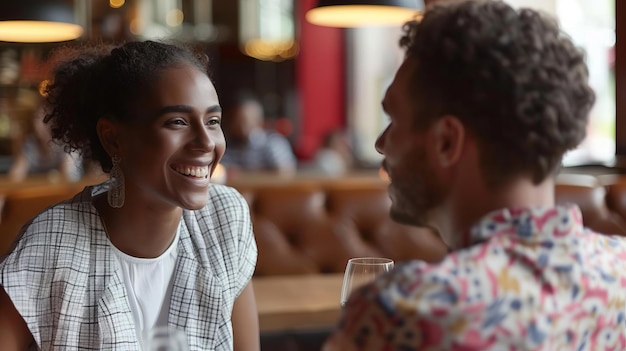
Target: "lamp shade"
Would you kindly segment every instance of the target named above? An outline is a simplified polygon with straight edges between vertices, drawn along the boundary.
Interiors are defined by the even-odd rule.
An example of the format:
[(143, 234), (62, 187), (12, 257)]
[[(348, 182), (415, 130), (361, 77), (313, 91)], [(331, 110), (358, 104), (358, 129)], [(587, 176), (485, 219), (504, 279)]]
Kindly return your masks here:
[(319, 0), (318, 5), (306, 13), (306, 18), (309, 22), (317, 25), (335, 27), (354, 27), (384, 25), (399, 25), (417, 17), (423, 12), (425, 6), (423, 0), (332, 0)]
[(59, 0), (4, 0), (0, 2), (0, 41), (11, 42), (28, 42), (32, 43), (43, 42), (58, 42), (76, 39), (82, 35), (83, 29), (80, 25), (76, 24), (73, 8), (70, 2)]

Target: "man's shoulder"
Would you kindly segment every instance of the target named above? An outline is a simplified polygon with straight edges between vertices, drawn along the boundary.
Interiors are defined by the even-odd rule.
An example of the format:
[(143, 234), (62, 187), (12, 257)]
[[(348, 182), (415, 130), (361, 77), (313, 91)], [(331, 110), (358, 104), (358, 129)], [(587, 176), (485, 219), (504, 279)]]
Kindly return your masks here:
[(585, 228), (584, 232), (587, 241), (594, 242), (602, 243), (604, 245), (608, 245), (612, 247), (617, 247), (621, 248), (626, 249), (626, 237), (620, 234), (607, 233), (603, 233), (593, 230), (589, 228)]
[(388, 289), (395, 290), (394, 294), (401, 291), (401, 297), (413, 300), (427, 299), (447, 303), (458, 303), (458, 297), (466, 288), (466, 283), (471, 280), (475, 282), (486, 277), (483, 270), (487, 267), (472, 261), (471, 256), (464, 253), (450, 253), (442, 260), (435, 263), (429, 263), (417, 260), (399, 264), (380, 286), (382, 290)]
[[(558, 277), (566, 274), (574, 280), (580, 274), (596, 274), (593, 267), (622, 267), (626, 270), (626, 238), (614, 235), (605, 235), (586, 229), (581, 235), (572, 236), (565, 242), (518, 242), (507, 236), (492, 239), (448, 254), (440, 262), (428, 263), (421, 261), (411, 261), (400, 264), (387, 276), (373, 284), (376, 296), (380, 301), (407, 306), (422, 306), (430, 310), (443, 307), (457, 310), (462, 313), (465, 308), (478, 304), (488, 305), (504, 299), (514, 300), (521, 295), (539, 293), (543, 283), (548, 282), (557, 285)], [(606, 278), (608, 273), (601, 269), (602, 277)]]
[(483, 305), (488, 305), (505, 296), (514, 296), (507, 293), (499, 295), (498, 285), (503, 283), (502, 278), (518, 279), (516, 268), (510, 265), (511, 260), (508, 251), (494, 243), (487, 241), (462, 250), (449, 253), (439, 262), (429, 263), (422, 261), (410, 261), (400, 264), (387, 276), (376, 282), (375, 287), (378, 302), (396, 306), (392, 308), (408, 308), (419, 314), (430, 315), (444, 311), (448, 314), (464, 313), (478, 304)]
[[(599, 233), (586, 228), (584, 234), (579, 240), (578, 245), (579, 249), (576, 253), (578, 258), (581, 260), (588, 270), (592, 270), (595, 267), (612, 267), (611, 271), (616, 272), (626, 272), (626, 237), (617, 234), (613, 235)], [(625, 278), (626, 278), (626, 273), (623, 273)]]

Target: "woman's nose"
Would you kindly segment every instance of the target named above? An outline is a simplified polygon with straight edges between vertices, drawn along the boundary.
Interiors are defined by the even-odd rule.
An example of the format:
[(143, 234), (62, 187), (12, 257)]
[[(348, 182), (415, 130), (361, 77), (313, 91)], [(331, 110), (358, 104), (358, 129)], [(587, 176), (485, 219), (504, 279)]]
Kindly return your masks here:
[(216, 145), (215, 141), (215, 137), (207, 127), (203, 125), (194, 127), (194, 136), (192, 144), (193, 149), (205, 152), (210, 152), (214, 150)]

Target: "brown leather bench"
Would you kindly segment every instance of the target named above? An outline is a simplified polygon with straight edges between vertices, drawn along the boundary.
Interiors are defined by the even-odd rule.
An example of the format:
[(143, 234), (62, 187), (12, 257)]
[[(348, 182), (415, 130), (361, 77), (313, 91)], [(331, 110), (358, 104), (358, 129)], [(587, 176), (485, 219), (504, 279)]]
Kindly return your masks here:
[(445, 254), (446, 248), (437, 236), (430, 230), (397, 224), (388, 217), (390, 202), (386, 189), (388, 184), (376, 178), (367, 179), (299, 180), (264, 184), (238, 183), (231, 184), (242, 193), (250, 205), (259, 253), (256, 275), (300, 274), (343, 272), (347, 260), (352, 257), (367, 256), (383, 256), (399, 261), (415, 258), (433, 261)]
[[(392, 222), (388, 214), (390, 203), (385, 182), (376, 178), (348, 179), (290, 181), (286, 182), (232, 183), (244, 196), (250, 205), (259, 252), (256, 274), (261, 275), (324, 273), (343, 272), (347, 258), (362, 256), (383, 256), (399, 261), (411, 259), (436, 260), (447, 251), (437, 236), (428, 229), (405, 226)], [(557, 203), (574, 203), (580, 205), (585, 225), (599, 232), (626, 235), (626, 176), (601, 180), (589, 175), (563, 175), (558, 178), (555, 194)]]
[(626, 205), (626, 175), (619, 175), (595, 177), (590, 175), (572, 174), (563, 174), (559, 176), (555, 192), (555, 199), (557, 203), (575, 203), (580, 207), (583, 217), (583, 223), (588, 227), (601, 233), (610, 234), (615, 234), (626, 236), (626, 206), (620, 207), (618, 204), (620, 198)]

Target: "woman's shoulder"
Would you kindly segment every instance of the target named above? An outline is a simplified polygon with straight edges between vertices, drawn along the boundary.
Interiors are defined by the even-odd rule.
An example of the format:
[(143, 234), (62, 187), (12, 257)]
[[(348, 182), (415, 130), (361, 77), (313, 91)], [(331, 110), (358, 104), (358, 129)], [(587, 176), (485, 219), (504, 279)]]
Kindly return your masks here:
[(226, 185), (218, 184), (212, 184), (209, 191), (210, 197), (208, 204), (205, 208), (222, 208), (247, 206), (247, 203), (242, 194), (234, 188)]
[(227, 237), (231, 237), (233, 233), (239, 231), (240, 225), (250, 222), (250, 212), (248, 204), (243, 196), (234, 188), (229, 186), (216, 184), (210, 186), (209, 200), (203, 208), (190, 211), (184, 210), (186, 221), (194, 221), (199, 223), (199, 228), (201, 232), (213, 235), (218, 232)]
[[(195, 247), (199, 253), (200, 261), (206, 260), (206, 266), (215, 271), (217, 275), (223, 274), (233, 279), (232, 272), (239, 272), (249, 268), (253, 271), (257, 253), (253, 232), (249, 207), (244, 197), (233, 187), (215, 184), (211, 185), (209, 201), (205, 207), (196, 211), (183, 210), (183, 218)], [(241, 277), (248, 275), (246, 271)]]
[(211, 184), (209, 188), (209, 192), (213, 195), (214, 194), (219, 195), (224, 194), (226, 195), (239, 194), (237, 190), (234, 188), (230, 186), (222, 184)]
[(92, 192), (93, 186), (87, 186), (81, 191), (70, 198), (59, 202), (47, 208), (34, 217), (25, 227), (28, 228), (33, 227), (33, 223), (48, 222), (54, 223), (56, 222), (70, 220), (82, 213), (93, 214), (94, 210), (91, 204)]
[(86, 232), (89, 227), (92, 227), (93, 219), (97, 214), (91, 203), (91, 187), (86, 187), (85, 189), (71, 198), (57, 203), (49, 207), (38, 214), (22, 226), (13, 245), (13, 251), (20, 250), (29, 250), (29, 248), (35, 248), (40, 251), (43, 247), (47, 251), (75, 247), (80, 239)]
[(231, 223), (235, 221), (245, 220), (250, 214), (248, 204), (242, 195), (235, 189), (229, 186), (218, 184), (212, 184), (209, 190), (209, 199), (207, 203), (204, 207), (197, 210), (183, 210), (186, 220), (201, 222), (200, 228), (211, 227), (217, 226), (221, 223)]

